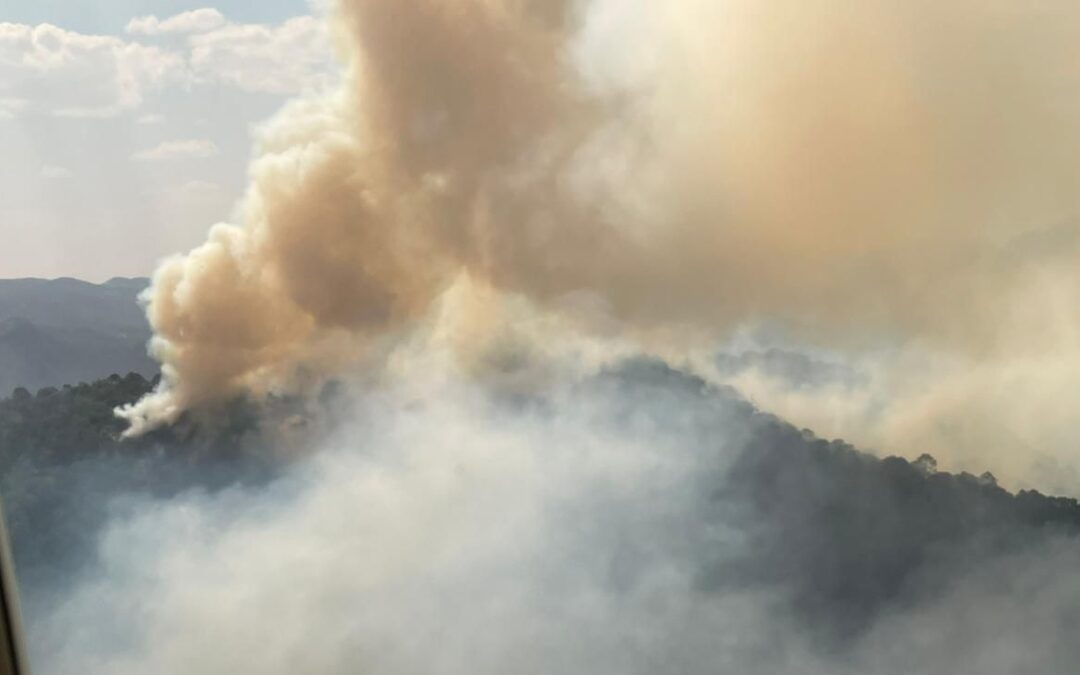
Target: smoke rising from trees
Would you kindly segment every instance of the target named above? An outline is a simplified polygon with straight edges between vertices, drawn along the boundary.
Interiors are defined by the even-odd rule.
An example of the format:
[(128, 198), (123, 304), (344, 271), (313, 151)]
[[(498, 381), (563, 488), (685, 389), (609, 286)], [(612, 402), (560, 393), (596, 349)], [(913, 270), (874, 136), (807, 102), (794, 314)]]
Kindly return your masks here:
[[(1026, 364), (1022, 398), (1072, 410), (1074, 399), (1059, 374), (1079, 375), (1073, 311), (1077, 299), (1077, 171), (1080, 130), (1073, 117), (1080, 87), (1075, 48), (1080, 13), (1061, 4), (959, 3), (807, 2), (639, 3), (502, 0), (411, 1), (341, 0), (330, 16), (345, 69), (339, 90), (290, 104), (261, 134), (238, 224), (216, 224), (203, 247), (162, 263), (146, 300), (165, 379), (162, 390), (123, 412), (135, 433), (237, 393), (292, 389), (347, 366), (381, 364), (463, 278), (475, 287), (525, 298), (538, 313), (562, 315), (570, 332), (620, 335), (652, 350), (710, 347), (733, 330), (759, 321), (778, 322), (801, 341), (856, 352), (900, 345), (922, 355), (927, 379), (897, 390), (901, 409), (889, 424), (861, 423), (860, 440), (898, 452), (911, 439), (948, 453), (923, 393), (974, 425), (1010, 418), (1007, 401), (993, 395)], [(984, 451), (1012, 458), (1037, 446), (1070, 447), (1056, 421), (1054, 431)], [(941, 359), (975, 378), (933, 379)], [(971, 452), (978, 438), (950, 439)], [(827, 400), (810, 421), (830, 418)]]

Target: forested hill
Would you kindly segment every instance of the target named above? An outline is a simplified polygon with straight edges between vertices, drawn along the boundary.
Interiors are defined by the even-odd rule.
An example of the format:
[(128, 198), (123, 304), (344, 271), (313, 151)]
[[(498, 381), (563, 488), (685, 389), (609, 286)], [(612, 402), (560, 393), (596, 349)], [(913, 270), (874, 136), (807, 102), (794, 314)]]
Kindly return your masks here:
[(151, 378), (157, 371), (157, 364), (147, 356), (146, 345), (151, 333), (136, 297), (149, 284), (147, 279), (116, 278), (99, 285), (68, 278), (50, 280), (38, 279), (0, 279), (0, 394), (7, 395), (19, 386), (34, 390), (42, 387), (97, 380), (113, 373), (137, 372)]
[(253, 409), (241, 400), (224, 408), (209, 426), (188, 419), (133, 440), (120, 440), (125, 423), (114, 415), (114, 409), (151, 391), (155, 382), (135, 372), (124, 376), (114, 375), (94, 382), (43, 388), (35, 392), (20, 387), (0, 402), (0, 488), (20, 577), (31, 603), (44, 591), (59, 592), (62, 580), (82, 567), (92, 554), (97, 533), (106, 520), (111, 501), (120, 496), (138, 494), (162, 498), (193, 488), (212, 490), (248, 482), (261, 482), (273, 474), (272, 458), (255, 447), (259, 434)]
[[(752, 406), (731, 389), (714, 387), (661, 363), (638, 360), (626, 363), (582, 385), (582, 400), (615, 400), (611, 424), (643, 419), (656, 429), (671, 425), (683, 451), (701, 459), (691, 491), (701, 503), (685, 526), (701, 533), (700, 576), (701, 588), (781, 588), (795, 616), (828, 641), (843, 641), (901, 602), (916, 603), (963, 579), (978, 564), (1031, 550), (1036, 544), (1062, 538), (1072, 541), (1080, 530), (1080, 505), (1073, 499), (1047, 497), (1031, 490), (1014, 495), (998, 486), (991, 476), (938, 472), (929, 456), (912, 462), (895, 457), (880, 459), (841, 442), (820, 439)], [(187, 490), (213, 491), (240, 483), (260, 484), (279, 475), (286, 466), (265, 449), (272, 440), (258, 430), (277, 428), (260, 422), (274, 415), (240, 402), (226, 408), (209, 431), (188, 420), (135, 441), (118, 441), (121, 426), (111, 410), (150, 391), (152, 383), (136, 373), (85, 384), (17, 393), (0, 401), (0, 487), (11, 523), (19, 573), (32, 606), (45, 601), (93, 560), (95, 539), (117, 498), (138, 493), (157, 500)], [(710, 538), (720, 522), (740, 530), (746, 545), (738, 557), (719, 555)]]

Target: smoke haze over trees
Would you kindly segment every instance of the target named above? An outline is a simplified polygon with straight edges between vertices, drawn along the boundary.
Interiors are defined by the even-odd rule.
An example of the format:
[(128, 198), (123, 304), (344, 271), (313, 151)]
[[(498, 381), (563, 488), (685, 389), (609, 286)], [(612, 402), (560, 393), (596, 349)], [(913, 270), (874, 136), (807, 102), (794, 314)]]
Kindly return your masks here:
[[(978, 632), (956, 645), (944, 618), (989, 603), (1009, 602), (1025, 621), (1060, 622), (1025, 659), (1045, 672), (1068, 672), (1060, 666), (1078, 655), (1066, 635), (1080, 596), (1022, 598), (1025, 577), (1043, 593), (1069, 581), (1068, 562), (1080, 556), (1080, 504), (1031, 492), (1010, 494), (986, 476), (937, 472), (932, 459), (875, 458), (839, 441), (826, 441), (757, 410), (735, 393), (653, 360), (634, 359), (548, 393), (509, 401), (463, 392), (460, 405), (426, 397), (403, 407), (376, 394), (346, 404), (343, 392), (327, 393), (353, 420), (328, 437), (325, 426), (300, 432), (302, 454), (266, 452), (278, 430), (259, 422), (267, 413), (240, 401), (217, 421), (187, 420), (134, 441), (118, 442), (119, 423), (107, 411), (148, 391), (152, 384), (135, 374), (0, 401), (0, 449), (8, 511), (36, 654), (50, 673), (89, 663), (100, 673), (226, 672), (238, 667), (266, 672), (351, 672), (362, 662), (370, 672), (502, 672), (525, 659), (525, 672), (745, 672), (904, 672), (895, 652), (905, 643), (923, 658), (945, 648), (969, 656), (996, 645), (997, 635)], [(264, 659), (249, 651), (264, 632), (277, 630), (277, 645)], [(266, 545), (282, 557), (277, 563), (264, 559)], [(109, 613), (108, 629), (92, 618)], [(784, 646), (770, 654), (770, 639)]]

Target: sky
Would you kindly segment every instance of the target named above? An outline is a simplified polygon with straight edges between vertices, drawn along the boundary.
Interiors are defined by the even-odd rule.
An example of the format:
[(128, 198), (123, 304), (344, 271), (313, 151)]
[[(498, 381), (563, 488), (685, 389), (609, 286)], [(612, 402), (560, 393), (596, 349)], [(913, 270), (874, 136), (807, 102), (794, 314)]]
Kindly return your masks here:
[(324, 85), (336, 70), (323, 24), (314, 15), (314, 5), (303, 0), (227, 1), (211, 6), (177, 0), (107, 0), (103, 2), (47, 0), (2, 0), (0, 12), (0, 278), (70, 276), (99, 282), (115, 276), (147, 276), (162, 257), (197, 246), (212, 223), (228, 220), (244, 188), (255, 128), (292, 96)]

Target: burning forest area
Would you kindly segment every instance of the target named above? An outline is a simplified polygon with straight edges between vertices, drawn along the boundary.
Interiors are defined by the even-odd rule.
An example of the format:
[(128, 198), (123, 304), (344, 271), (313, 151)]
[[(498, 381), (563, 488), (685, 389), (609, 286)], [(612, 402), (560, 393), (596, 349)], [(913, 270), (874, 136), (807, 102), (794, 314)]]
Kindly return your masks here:
[[(58, 200), (41, 219), (61, 253), (38, 256), (30, 235), (0, 234), (27, 252), (4, 258), (0, 291), (0, 479), (30, 663), (42, 674), (634, 674), (857, 675), (1075, 673), (1080, 609), (1080, 239), (1080, 5), (972, 0), (846, 3), (835, 0), (341, 0), (299, 3), (292, 17), (223, 4), (166, 15), (152, 2), (113, 34), (1, 16), (0, 143), (46, 155), (53, 137), (101, 144), (98, 173), (44, 163), (10, 213), (33, 213), (35, 195), (62, 188), (87, 220), (76, 228)], [(109, 75), (98, 88), (78, 90), (96, 67)], [(92, 222), (107, 247), (81, 242)]]

